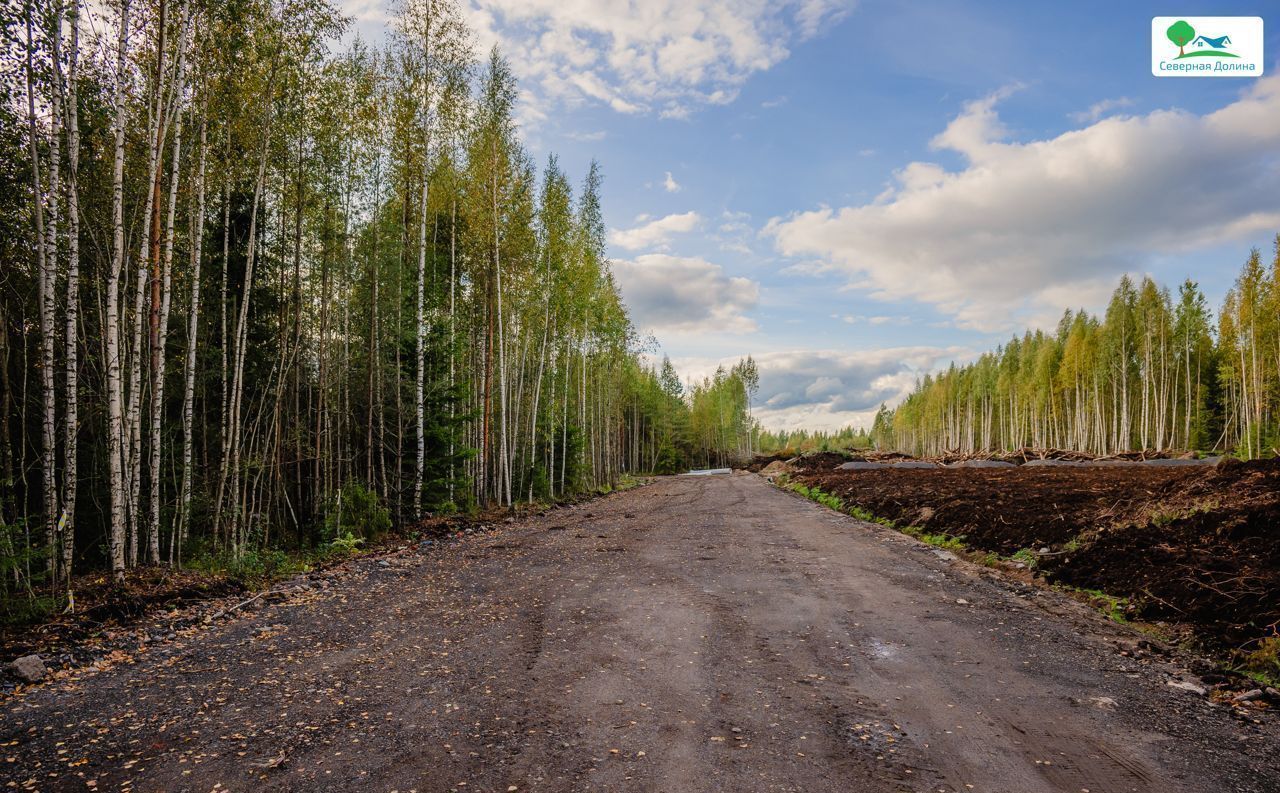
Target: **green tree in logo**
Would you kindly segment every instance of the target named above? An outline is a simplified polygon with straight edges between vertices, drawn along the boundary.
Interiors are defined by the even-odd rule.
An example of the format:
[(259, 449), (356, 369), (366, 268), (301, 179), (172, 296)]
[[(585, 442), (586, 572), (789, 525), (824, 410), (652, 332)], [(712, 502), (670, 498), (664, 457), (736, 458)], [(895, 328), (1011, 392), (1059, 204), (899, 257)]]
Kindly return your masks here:
[(1196, 34), (1194, 29), (1190, 24), (1183, 20), (1179, 20), (1172, 25), (1167, 29), (1166, 34), (1169, 40), (1180, 48), (1179, 57), (1183, 57), (1185, 53), (1183, 48), (1194, 39)]

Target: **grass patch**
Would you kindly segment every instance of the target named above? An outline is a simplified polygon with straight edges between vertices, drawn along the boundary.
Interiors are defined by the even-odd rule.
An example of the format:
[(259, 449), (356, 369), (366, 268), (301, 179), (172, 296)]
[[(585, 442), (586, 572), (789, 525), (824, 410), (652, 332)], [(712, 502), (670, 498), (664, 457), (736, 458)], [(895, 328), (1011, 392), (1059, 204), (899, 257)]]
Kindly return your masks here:
[(1100, 590), (1092, 589), (1084, 589), (1061, 584), (1057, 584), (1055, 588), (1080, 598), (1116, 623), (1125, 624), (1130, 624), (1129, 614), (1133, 612), (1133, 603), (1127, 598), (1114, 596)]
[(811, 488), (799, 483), (788, 484), (787, 488), (807, 498), (834, 510), (856, 515), (854, 511), (860, 511), (855, 506), (847, 510), (841, 499), (818, 488)]
[(968, 549), (965, 547), (963, 535), (958, 537), (940, 533), (935, 534), (929, 533), (921, 533), (916, 537), (920, 540), (932, 546), (945, 550), (955, 552), (962, 552)]
[(1037, 552), (1029, 548), (1023, 548), (1014, 553), (1009, 559), (1012, 561), (1023, 563), (1029, 570), (1034, 570), (1039, 562), (1039, 556)]
[(1243, 655), (1241, 663), (1236, 670), (1264, 686), (1280, 687), (1280, 636), (1273, 636), (1262, 639), (1255, 649)]
[[(991, 567), (998, 567), (1010, 561), (1022, 563), (1029, 571), (1035, 571), (1040, 561), (1040, 555), (1032, 548), (1023, 548), (1006, 558), (991, 551), (980, 556), (965, 545), (965, 535), (955, 536), (944, 533), (931, 533), (916, 525), (898, 526), (894, 521), (875, 515), (856, 505), (847, 505), (839, 498), (816, 487), (810, 487), (780, 477), (776, 483), (780, 486), (834, 510), (842, 512), (862, 521), (876, 523), (896, 530), (931, 546), (963, 555), (980, 564)], [(1122, 624), (1130, 624), (1129, 615), (1135, 610), (1129, 598), (1114, 596), (1099, 590), (1080, 589), (1059, 584), (1055, 588), (1083, 599), (1113, 621)], [(1270, 640), (1249, 657), (1258, 659), (1249, 662), (1249, 668), (1260, 668), (1267, 670), (1257, 674), (1280, 674), (1280, 637)], [(1083, 546), (1078, 536), (1064, 544), (1063, 551), (1075, 552)], [(1274, 670), (1269, 664), (1275, 664)]]
[(847, 505), (837, 496), (827, 493), (816, 487), (808, 487), (799, 483), (784, 483), (783, 487), (831, 509), (844, 513), (864, 522), (875, 523), (898, 531), (935, 547), (955, 552), (963, 552), (967, 550), (963, 536), (957, 537), (942, 533), (928, 533), (919, 526), (899, 526), (892, 520), (878, 516), (856, 505)]
[(1151, 514), (1149, 520), (1152, 525), (1162, 528), (1167, 527), (1180, 520), (1193, 518), (1200, 515), (1212, 513), (1220, 508), (1220, 504), (1215, 498), (1197, 503), (1186, 509), (1158, 509)]

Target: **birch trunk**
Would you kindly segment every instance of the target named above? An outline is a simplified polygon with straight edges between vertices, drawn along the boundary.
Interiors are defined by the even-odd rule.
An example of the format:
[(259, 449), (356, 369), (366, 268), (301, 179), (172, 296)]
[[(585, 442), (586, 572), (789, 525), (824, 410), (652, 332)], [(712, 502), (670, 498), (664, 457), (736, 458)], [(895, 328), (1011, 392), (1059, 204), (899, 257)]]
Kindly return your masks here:
[(125, 256), (123, 210), (123, 187), (125, 120), (124, 88), (128, 43), (129, 0), (121, 0), (117, 52), (116, 80), (113, 96), (115, 134), (112, 185), (113, 235), (112, 261), (107, 274), (104, 329), (107, 370), (107, 387), (108, 463), (111, 521), (109, 536), (109, 551), (113, 576), (117, 583), (123, 582), (125, 566), (125, 536), (127, 531), (125, 509), (123, 398), (122, 389), (119, 314), (119, 287), (120, 275), (126, 265)]
[(153, 274), (152, 380), (151, 385), (149, 488), (150, 503), (149, 560), (152, 564), (160, 564), (162, 423), (164, 411), (166, 349), (172, 290), (172, 263), (177, 195), (181, 166), (181, 152), (183, 125), (180, 105), (184, 89), (185, 67), (185, 44), (190, 13), (184, 9), (184, 20), (180, 34), (173, 103), (174, 131), (171, 174), (162, 252), (158, 278)]
[(79, 289), (79, 234), (80, 230), (78, 173), (79, 157), (78, 94), (79, 42), (79, 0), (72, 0), (70, 14), (70, 46), (68, 61), (66, 111), (67, 125), (68, 179), (67, 186), (68, 260), (66, 288), (65, 363), (66, 410), (64, 424), (64, 460), (62, 564), (64, 577), (69, 581), (72, 569), (74, 553), (75, 519), (78, 477), (78, 339)]
[(423, 34), (424, 72), (423, 93), (423, 128), (422, 177), (419, 201), (419, 215), (416, 334), (416, 371), (415, 398), (416, 444), (415, 480), (413, 511), (416, 520), (422, 516), (422, 492), (424, 484), (425, 450), (425, 411), (424, 396), (425, 374), (425, 298), (427, 210), (430, 170), (431, 120), (431, 90), (432, 4), (428, 2)]
[[(56, 416), (56, 398), (54, 371), (56, 296), (56, 245), (47, 245), (50, 239), (56, 240), (56, 213), (52, 211), (48, 229), (44, 217), (44, 191), (42, 183), (34, 96), (33, 35), (33, 6), (29, 1), (26, 8), (26, 84), (29, 142), (32, 175), (35, 246), (37, 252), (41, 375), (41, 387), (43, 407), (42, 430), (42, 482), (46, 543), (51, 552), (48, 563), (51, 573), (56, 574), (56, 556), (52, 551), (55, 546), (58, 510)], [(57, 178), (54, 166), (57, 135), (55, 119), (51, 148), (51, 177)], [(50, 184), (51, 193), (57, 189)]]
[(183, 448), (180, 505), (176, 535), (170, 549), (170, 565), (181, 565), (181, 549), (189, 531), (192, 490), (193, 421), (195, 374), (198, 349), (198, 337), (201, 293), (200, 289), (206, 190), (207, 112), (207, 96), (201, 121), (196, 186), (195, 206), (191, 220), (191, 291), (187, 333), (188, 345), (185, 367), (185, 380), (183, 406)]
[(500, 422), (499, 426), (501, 463), (499, 470), (499, 482), (502, 488), (503, 504), (511, 505), (511, 483), (507, 428), (508, 420), (507, 393), (507, 379), (505, 365), (505, 343), (501, 272), (497, 169), (496, 136), (493, 143), (494, 151), (492, 175), (492, 206), (494, 229), (494, 257), (498, 339), (497, 343), (498, 361)]

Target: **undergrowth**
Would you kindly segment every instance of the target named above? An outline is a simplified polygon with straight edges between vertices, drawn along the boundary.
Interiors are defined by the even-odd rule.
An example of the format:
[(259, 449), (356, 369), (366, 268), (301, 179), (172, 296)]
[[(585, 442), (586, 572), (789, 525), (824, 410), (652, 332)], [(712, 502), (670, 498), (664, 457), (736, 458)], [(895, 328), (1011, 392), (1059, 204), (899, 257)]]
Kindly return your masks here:
[(1280, 635), (1263, 638), (1254, 649), (1244, 654), (1236, 671), (1249, 677), (1261, 685), (1280, 688)]

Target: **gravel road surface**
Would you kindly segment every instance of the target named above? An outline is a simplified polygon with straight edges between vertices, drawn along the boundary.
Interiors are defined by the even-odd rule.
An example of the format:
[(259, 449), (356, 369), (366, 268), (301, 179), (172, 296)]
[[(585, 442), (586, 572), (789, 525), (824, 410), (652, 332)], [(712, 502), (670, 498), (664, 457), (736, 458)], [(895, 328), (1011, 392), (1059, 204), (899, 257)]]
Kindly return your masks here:
[(225, 791), (866, 791), (1148, 793), (1280, 791), (1280, 730), (1274, 717), (1256, 724), (1171, 683), (1185, 676), (1173, 662), (1137, 649), (1141, 637), (1062, 596), (1007, 580), (882, 527), (868, 525), (773, 488), (754, 474), (671, 478), (454, 543), (350, 563), (344, 572), (312, 576), (292, 597), (156, 643), (109, 668), (38, 687), (0, 708), (0, 786), (46, 790)]

